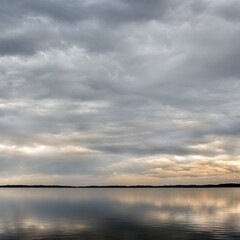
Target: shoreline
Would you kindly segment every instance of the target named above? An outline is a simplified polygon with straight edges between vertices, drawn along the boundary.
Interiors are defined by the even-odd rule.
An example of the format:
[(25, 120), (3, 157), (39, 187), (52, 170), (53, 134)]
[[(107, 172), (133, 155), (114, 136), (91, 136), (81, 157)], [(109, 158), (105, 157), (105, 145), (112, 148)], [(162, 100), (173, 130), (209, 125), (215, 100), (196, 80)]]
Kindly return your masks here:
[(0, 188), (236, 188), (240, 187), (240, 184), (238, 183), (225, 183), (223, 184), (216, 184), (196, 185), (101, 185), (97, 185), (81, 186), (61, 185), (0, 185)]

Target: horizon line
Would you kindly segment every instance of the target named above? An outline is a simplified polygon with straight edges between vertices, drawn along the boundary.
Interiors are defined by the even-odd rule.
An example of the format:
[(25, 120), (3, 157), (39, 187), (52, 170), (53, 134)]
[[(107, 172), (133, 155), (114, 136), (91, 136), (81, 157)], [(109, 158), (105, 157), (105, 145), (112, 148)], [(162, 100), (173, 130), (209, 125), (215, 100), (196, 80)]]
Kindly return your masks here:
[(221, 183), (217, 184), (184, 184), (164, 185), (115, 185), (77, 185), (79, 186), (71, 185), (65, 185), (45, 184), (10, 184), (0, 185), (0, 188), (202, 188), (200, 187), (205, 188), (224, 187), (240, 187), (240, 183)]

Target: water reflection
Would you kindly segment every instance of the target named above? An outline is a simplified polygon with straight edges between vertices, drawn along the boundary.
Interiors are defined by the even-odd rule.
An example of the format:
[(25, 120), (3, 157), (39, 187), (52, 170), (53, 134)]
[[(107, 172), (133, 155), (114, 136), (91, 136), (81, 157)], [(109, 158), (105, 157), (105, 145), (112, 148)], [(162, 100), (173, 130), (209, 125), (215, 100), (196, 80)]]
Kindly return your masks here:
[(0, 189), (0, 239), (110, 239), (183, 239), (240, 239), (240, 189), (219, 189), (214, 189)]

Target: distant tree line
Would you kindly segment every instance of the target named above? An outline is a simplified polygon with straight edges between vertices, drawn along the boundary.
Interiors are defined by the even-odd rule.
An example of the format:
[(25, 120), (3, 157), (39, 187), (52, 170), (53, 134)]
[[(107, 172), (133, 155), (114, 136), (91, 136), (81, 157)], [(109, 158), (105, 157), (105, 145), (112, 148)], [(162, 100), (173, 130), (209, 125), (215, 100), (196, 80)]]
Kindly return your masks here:
[(221, 184), (216, 184), (196, 185), (192, 184), (188, 185), (142, 185), (102, 185), (104, 186), (98, 185), (81, 186), (61, 185), (0, 185), (0, 188), (223, 188), (240, 187), (240, 183), (225, 183)]

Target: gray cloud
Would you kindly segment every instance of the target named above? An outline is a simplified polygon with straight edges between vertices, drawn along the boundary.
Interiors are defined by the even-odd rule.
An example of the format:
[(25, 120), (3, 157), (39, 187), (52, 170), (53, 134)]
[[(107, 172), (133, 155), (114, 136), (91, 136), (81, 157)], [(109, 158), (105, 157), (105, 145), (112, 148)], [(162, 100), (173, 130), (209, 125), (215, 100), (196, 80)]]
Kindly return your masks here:
[[(64, 1), (60, 0), (28, 1), (5, 1), (1, 2), (0, 15), (0, 148), (2, 181), (11, 183), (15, 176), (29, 179), (52, 179), (57, 176), (60, 182), (71, 182), (71, 176), (79, 176), (86, 183), (91, 177), (105, 183), (144, 182), (158, 184), (162, 181), (172, 183), (181, 181), (207, 182), (207, 174), (211, 175), (210, 182), (215, 177), (214, 183), (237, 175), (240, 153), (238, 149), (239, 139), (239, 80), (240, 74), (238, 65), (240, 58), (238, 9), (239, 5), (238, 1), (197, 1), (190, 0), (152, 1), (140, 0)], [(208, 168), (204, 174), (203, 162)]]
[(239, 21), (239, 16), (238, 12), (240, 8), (240, 6), (239, 2), (235, 0), (236, 1), (223, 1), (219, 3), (221, 4), (214, 4), (213, 12), (218, 14), (221, 17), (225, 18), (226, 20), (233, 21)]

